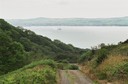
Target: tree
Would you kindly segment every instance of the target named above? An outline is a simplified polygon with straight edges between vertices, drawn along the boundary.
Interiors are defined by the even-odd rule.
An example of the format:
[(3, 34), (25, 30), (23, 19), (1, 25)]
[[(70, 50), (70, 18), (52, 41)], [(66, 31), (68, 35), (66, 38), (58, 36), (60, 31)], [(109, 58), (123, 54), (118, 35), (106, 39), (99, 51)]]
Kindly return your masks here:
[(90, 61), (93, 57), (93, 54), (91, 50), (90, 50), (88, 51), (87, 51), (83, 54), (80, 56), (79, 61), (80, 62), (86, 61)]
[(25, 62), (23, 62), (25, 58), (24, 59), (25, 53), (23, 46), (19, 43), (17, 42), (13, 42), (10, 37), (5, 34), (6, 33), (0, 32), (0, 71), (5, 72), (3, 73), (7, 73), (9, 71), (15, 70), (16, 69), (24, 65), (22, 64)]
[(99, 50), (100, 49), (106, 46), (104, 45), (106, 44), (102, 43), (98, 45)]
[(23, 47), (21, 43), (17, 42), (13, 42), (10, 44), (10, 48), (8, 50), (10, 51), (10, 55), (8, 60), (10, 65), (12, 65), (16, 67), (20, 67), (23, 66), (25, 58), (25, 52)]

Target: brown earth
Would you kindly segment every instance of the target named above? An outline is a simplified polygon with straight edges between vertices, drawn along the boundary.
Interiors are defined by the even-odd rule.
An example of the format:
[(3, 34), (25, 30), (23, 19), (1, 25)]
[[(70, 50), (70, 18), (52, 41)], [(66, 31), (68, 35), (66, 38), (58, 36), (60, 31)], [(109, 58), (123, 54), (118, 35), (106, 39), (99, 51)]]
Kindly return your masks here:
[(86, 76), (81, 72), (78, 70), (59, 70), (59, 80), (60, 78), (59, 84), (93, 84), (93, 82)]

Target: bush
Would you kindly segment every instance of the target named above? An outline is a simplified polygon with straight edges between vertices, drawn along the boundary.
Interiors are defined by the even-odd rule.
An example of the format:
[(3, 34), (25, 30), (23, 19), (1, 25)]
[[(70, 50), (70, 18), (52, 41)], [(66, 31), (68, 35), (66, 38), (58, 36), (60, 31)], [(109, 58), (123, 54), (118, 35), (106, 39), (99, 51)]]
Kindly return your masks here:
[(116, 66), (118, 67), (114, 67), (116, 68), (112, 71), (114, 71), (113, 76), (119, 77), (123, 77), (127, 76), (128, 78), (128, 62), (123, 62), (120, 64)]
[(57, 66), (58, 69), (62, 69), (63, 71), (64, 67), (64, 64), (62, 63), (58, 63)]
[(96, 74), (98, 78), (98, 79), (102, 80), (107, 79), (107, 74), (103, 72), (100, 72)]
[(42, 60), (34, 62), (33, 62), (30, 64), (22, 68), (23, 69), (33, 68), (34, 67), (38, 65), (47, 65), (53, 68), (56, 68), (56, 62), (50, 59), (44, 59), (46, 60)]
[(96, 60), (97, 65), (98, 65), (103, 61), (104, 61), (105, 58), (106, 60), (108, 52), (106, 49), (100, 49), (98, 52)]
[(2, 84), (52, 84), (50, 83), (55, 84), (56, 84), (56, 75), (53, 69), (49, 67), (45, 67), (45, 69), (35, 70), (32, 69), (23, 71), (22, 72), (18, 72), (12, 75), (7, 76), (9, 77), (4, 77), (3, 80), (0, 81)]
[(89, 61), (93, 58), (93, 54), (92, 51), (88, 51), (86, 52), (80, 56), (80, 58), (78, 60), (79, 64), (80, 63), (84, 61)]
[(42, 60), (42, 64), (44, 65), (48, 65), (52, 67), (52, 68), (56, 68), (56, 62), (50, 59), (46, 60)]
[(73, 70), (78, 70), (80, 68), (76, 65), (68, 65), (68, 69)]
[(13, 72), (7, 74), (0, 77), (0, 83), (5, 84), (49, 84), (53, 83), (51, 84), (56, 84), (56, 70), (57, 72), (56, 68), (52, 67), (53, 63), (53, 62), (56, 63), (53, 61), (51, 59), (51, 63), (50, 60), (40, 60), (42, 61), (35, 62), (28, 65), (20, 69)]
[(67, 63), (68, 65), (69, 61), (65, 59), (65, 60), (60, 61), (63, 63)]

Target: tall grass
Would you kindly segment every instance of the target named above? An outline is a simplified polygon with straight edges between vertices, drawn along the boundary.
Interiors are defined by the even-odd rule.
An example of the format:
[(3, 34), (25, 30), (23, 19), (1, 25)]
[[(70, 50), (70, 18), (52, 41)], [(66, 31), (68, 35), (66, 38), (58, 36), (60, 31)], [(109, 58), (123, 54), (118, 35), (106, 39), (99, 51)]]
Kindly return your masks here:
[(7, 74), (0, 77), (0, 84), (49, 84), (53, 83), (51, 84), (56, 84), (56, 62), (55, 62), (52, 60), (42, 60), (40, 61), (34, 62), (18, 70)]
[[(86, 65), (83, 66), (87, 68), (83, 68), (82, 72), (87, 72), (88, 75), (95, 80), (105, 81), (106, 82), (105, 84), (108, 82), (112, 82), (112, 84), (128, 84), (128, 44), (118, 44), (120, 45), (112, 46), (107, 46), (97, 50), (92, 59), (92, 60), (85, 62)], [(100, 83), (102, 84), (104, 82)], [(87, 69), (89, 68), (89, 70)], [(88, 70), (88, 73), (87, 71)]]

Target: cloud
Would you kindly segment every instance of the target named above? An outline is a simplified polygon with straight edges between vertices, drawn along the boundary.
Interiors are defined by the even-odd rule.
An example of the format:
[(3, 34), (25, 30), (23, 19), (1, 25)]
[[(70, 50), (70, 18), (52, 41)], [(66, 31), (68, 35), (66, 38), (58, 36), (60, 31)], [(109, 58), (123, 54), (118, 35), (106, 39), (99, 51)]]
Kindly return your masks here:
[(40, 17), (63, 17), (61, 18), (66, 17), (98, 17), (111, 17), (116, 16), (114, 17), (121, 16), (128, 16), (128, 10), (127, 12), (128, 4), (128, 0), (0, 0), (0, 17), (7, 18), (23, 18)]
[(66, 1), (61, 1), (57, 4), (62, 5), (68, 5), (70, 3)]

